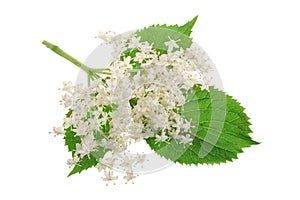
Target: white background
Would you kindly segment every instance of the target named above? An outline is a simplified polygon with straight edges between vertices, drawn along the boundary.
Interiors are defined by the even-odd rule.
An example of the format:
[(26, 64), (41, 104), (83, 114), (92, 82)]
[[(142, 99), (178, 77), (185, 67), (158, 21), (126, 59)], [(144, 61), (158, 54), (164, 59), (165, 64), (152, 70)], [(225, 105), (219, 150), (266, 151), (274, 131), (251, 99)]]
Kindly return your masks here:
[[(200, 0), (166, 1), (160, 0), (138, 1), (116, 1), (112, 0), (102, 1), (20, 1), (13, 1), (0, 2), (0, 47), (1, 55), (0, 88), (1, 94), (0, 113), (0, 199), (162, 199), (275, 199), (299, 199), (300, 169), (299, 159), (300, 119), (299, 99), (300, 37), (300, 7), (297, 0), (271, 0), (235, 0)], [(67, 178), (69, 169), (65, 163), (69, 156), (61, 138), (55, 138), (48, 134), (52, 127), (61, 123), (64, 111), (58, 104), (60, 94), (58, 90), (64, 80), (75, 80), (78, 71), (74, 66), (45, 48), (41, 43), (44, 38), (59, 45), (80, 60), (84, 60), (100, 41), (94, 38), (98, 30), (114, 30), (120, 33), (156, 23), (182, 24), (198, 14), (199, 18), (193, 33), (194, 40), (200, 44), (209, 54), (219, 70), (226, 92), (234, 96), (246, 107), (246, 111), (251, 118), (253, 132), (252, 137), (262, 144), (246, 149), (234, 162), (220, 165), (191, 167), (175, 165), (156, 173), (142, 176), (135, 180), (135, 184), (126, 185), (121, 182), (114, 186), (105, 186), (96, 170), (92, 170)]]

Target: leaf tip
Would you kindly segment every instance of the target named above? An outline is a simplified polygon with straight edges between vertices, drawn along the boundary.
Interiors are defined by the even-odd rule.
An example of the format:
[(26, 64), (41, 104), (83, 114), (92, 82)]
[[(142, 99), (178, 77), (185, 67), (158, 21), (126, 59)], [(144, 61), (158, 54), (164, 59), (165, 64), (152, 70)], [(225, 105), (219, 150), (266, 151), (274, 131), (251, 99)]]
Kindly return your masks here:
[(196, 22), (198, 18), (198, 15), (197, 15), (190, 21), (195, 21)]

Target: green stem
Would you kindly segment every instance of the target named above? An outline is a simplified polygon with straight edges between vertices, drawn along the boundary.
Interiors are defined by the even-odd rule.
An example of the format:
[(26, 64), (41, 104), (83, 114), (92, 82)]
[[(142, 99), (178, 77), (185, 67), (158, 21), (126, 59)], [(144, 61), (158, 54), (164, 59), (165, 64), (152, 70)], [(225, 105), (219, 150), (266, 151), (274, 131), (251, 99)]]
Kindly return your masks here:
[(43, 44), (48, 48), (57, 54), (64, 58), (68, 60), (72, 63), (77, 66), (84, 71), (90, 76), (93, 77), (95, 73), (110, 74), (110, 72), (104, 72), (110, 68), (103, 68), (99, 69), (91, 68), (85, 65), (67, 53), (65, 52), (56, 45), (53, 44), (45, 40), (41, 43)]

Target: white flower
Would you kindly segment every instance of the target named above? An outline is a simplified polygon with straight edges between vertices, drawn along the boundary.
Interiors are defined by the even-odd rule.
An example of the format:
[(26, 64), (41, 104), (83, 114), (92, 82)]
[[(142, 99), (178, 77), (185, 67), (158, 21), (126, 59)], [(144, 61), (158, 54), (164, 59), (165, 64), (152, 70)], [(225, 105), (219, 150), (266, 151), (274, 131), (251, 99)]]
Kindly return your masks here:
[(101, 171), (106, 169), (107, 167), (107, 166), (100, 162), (95, 166), (98, 170), (98, 172), (102, 172)]
[(89, 129), (88, 125), (89, 127), (89, 123), (86, 121), (80, 120), (76, 127), (76, 131), (77, 135), (82, 136), (84, 136), (88, 134), (89, 133), (88, 129)]
[(99, 31), (98, 36), (95, 37), (98, 38), (99, 38), (105, 41), (110, 41), (114, 36), (115, 38), (116, 33), (113, 31), (107, 31), (105, 32)]
[(81, 138), (82, 142), (82, 147), (90, 152), (92, 152), (97, 146), (98, 145), (96, 141), (95, 140), (93, 133), (87, 135), (86, 136)]
[(179, 48), (179, 45), (176, 43), (180, 41), (181, 40), (176, 40), (176, 41), (172, 39), (169, 37), (170, 40), (164, 43), (168, 48), (168, 50), (166, 51), (170, 52), (174, 51), (172, 50), (175, 49)]
[(121, 71), (124, 73), (126, 69), (132, 69), (132, 65), (130, 64), (131, 60), (131, 57), (129, 56), (125, 58), (124, 57), (124, 61), (120, 61), (118, 62), (119, 66), (118, 67), (125, 70)]
[(165, 141), (170, 137), (166, 136), (164, 132), (162, 132), (161, 135), (156, 134), (155, 136), (155, 140), (158, 144), (158, 142), (164, 142)]
[(181, 135), (176, 137), (178, 138), (176, 138), (179, 142), (179, 143), (187, 145), (191, 144), (193, 140), (192, 137), (191, 139), (189, 134), (185, 135), (187, 136)]
[(191, 127), (191, 123), (187, 121), (186, 120), (183, 124), (182, 122), (181, 128), (182, 128), (184, 132), (186, 132), (190, 131)]
[(133, 181), (132, 180), (137, 177), (137, 176), (133, 174), (133, 171), (127, 171), (126, 174), (126, 176), (122, 177), (126, 180), (126, 184), (130, 181), (132, 181), (133, 184)]
[(49, 132), (52, 133), (54, 134), (54, 136), (63, 135), (64, 135), (65, 132), (63, 127), (53, 127), (53, 132)]
[(64, 122), (63, 127), (65, 128), (69, 128), (73, 123), (71, 118), (64, 118)]
[(135, 56), (134, 61), (141, 63), (147, 58), (147, 55), (143, 52), (137, 52)]
[(63, 105), (64, 103), (64, 107), (66, 108), (69, 108), (72, 104), (72, 96), (69, 94), (65, 93), (62, 97), (62, 100), (60, 101)]
[(133, 36), (133, 38), (132, 36), (128, 45), (128, 48), (132, 49), (137, 48), (140, 46), (140, 42), (139, 42), (141, 37), (137, 37)]
[(109, 182), (112, 182), (118, 179), (118, 176), (114, 176), (113, 173), (113, 171), (109, 169), (110, 170), (105, 170), (104, 173), (104, 177), (102, 177), (103, 181), (105, 181), (108, 183), (106, 184), (107, 186)]
[(72, 159), (68, 159), (67, 162), (67, 164), (71, 167), (76, 164), (79, 160), (79, 157), (78, 156), (74, 156)]
[(86, 136), (82, 137), (81, 138), (81, 144), (76, 143), (76, 149), (75, 156), (80, 155), (80, 157), (84, 157), (84, 156), (89, 154), (94, 151), (97, 146), (98, 146), (97, 142), (96, 142), (93, 134), (87, 134)]
[(90, 153), (87, 149), (82, 147), (82, 145), (77, 143), (76, 145), (76, 149), (75, 156), (77, 156), (84, 157), (84, 156), (89, 154)]
[(74, 87), (71, 81), (67, 82), (63, 82), (63, 86), (62, 91), (64, 91), (68, 93), (72, 93)]

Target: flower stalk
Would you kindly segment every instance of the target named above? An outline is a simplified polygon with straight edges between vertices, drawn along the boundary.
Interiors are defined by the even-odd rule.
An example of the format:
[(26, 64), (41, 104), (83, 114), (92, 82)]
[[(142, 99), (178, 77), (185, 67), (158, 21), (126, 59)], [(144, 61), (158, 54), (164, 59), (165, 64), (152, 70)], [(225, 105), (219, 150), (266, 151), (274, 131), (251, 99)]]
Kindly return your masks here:
[(64, 51), (58, 46), (51, 43), (45, 40), (41, 43), (43, 44), (48, 48), (54, 52), (72, 63), (81, 69), (86, 72), (89, 78), (96, 78), (100, 77), (97, 74), (97, 73), (102, 74), (112, 74), (109, 72), (109, 68), (92, 68), (87, 66), (76, 59)]

